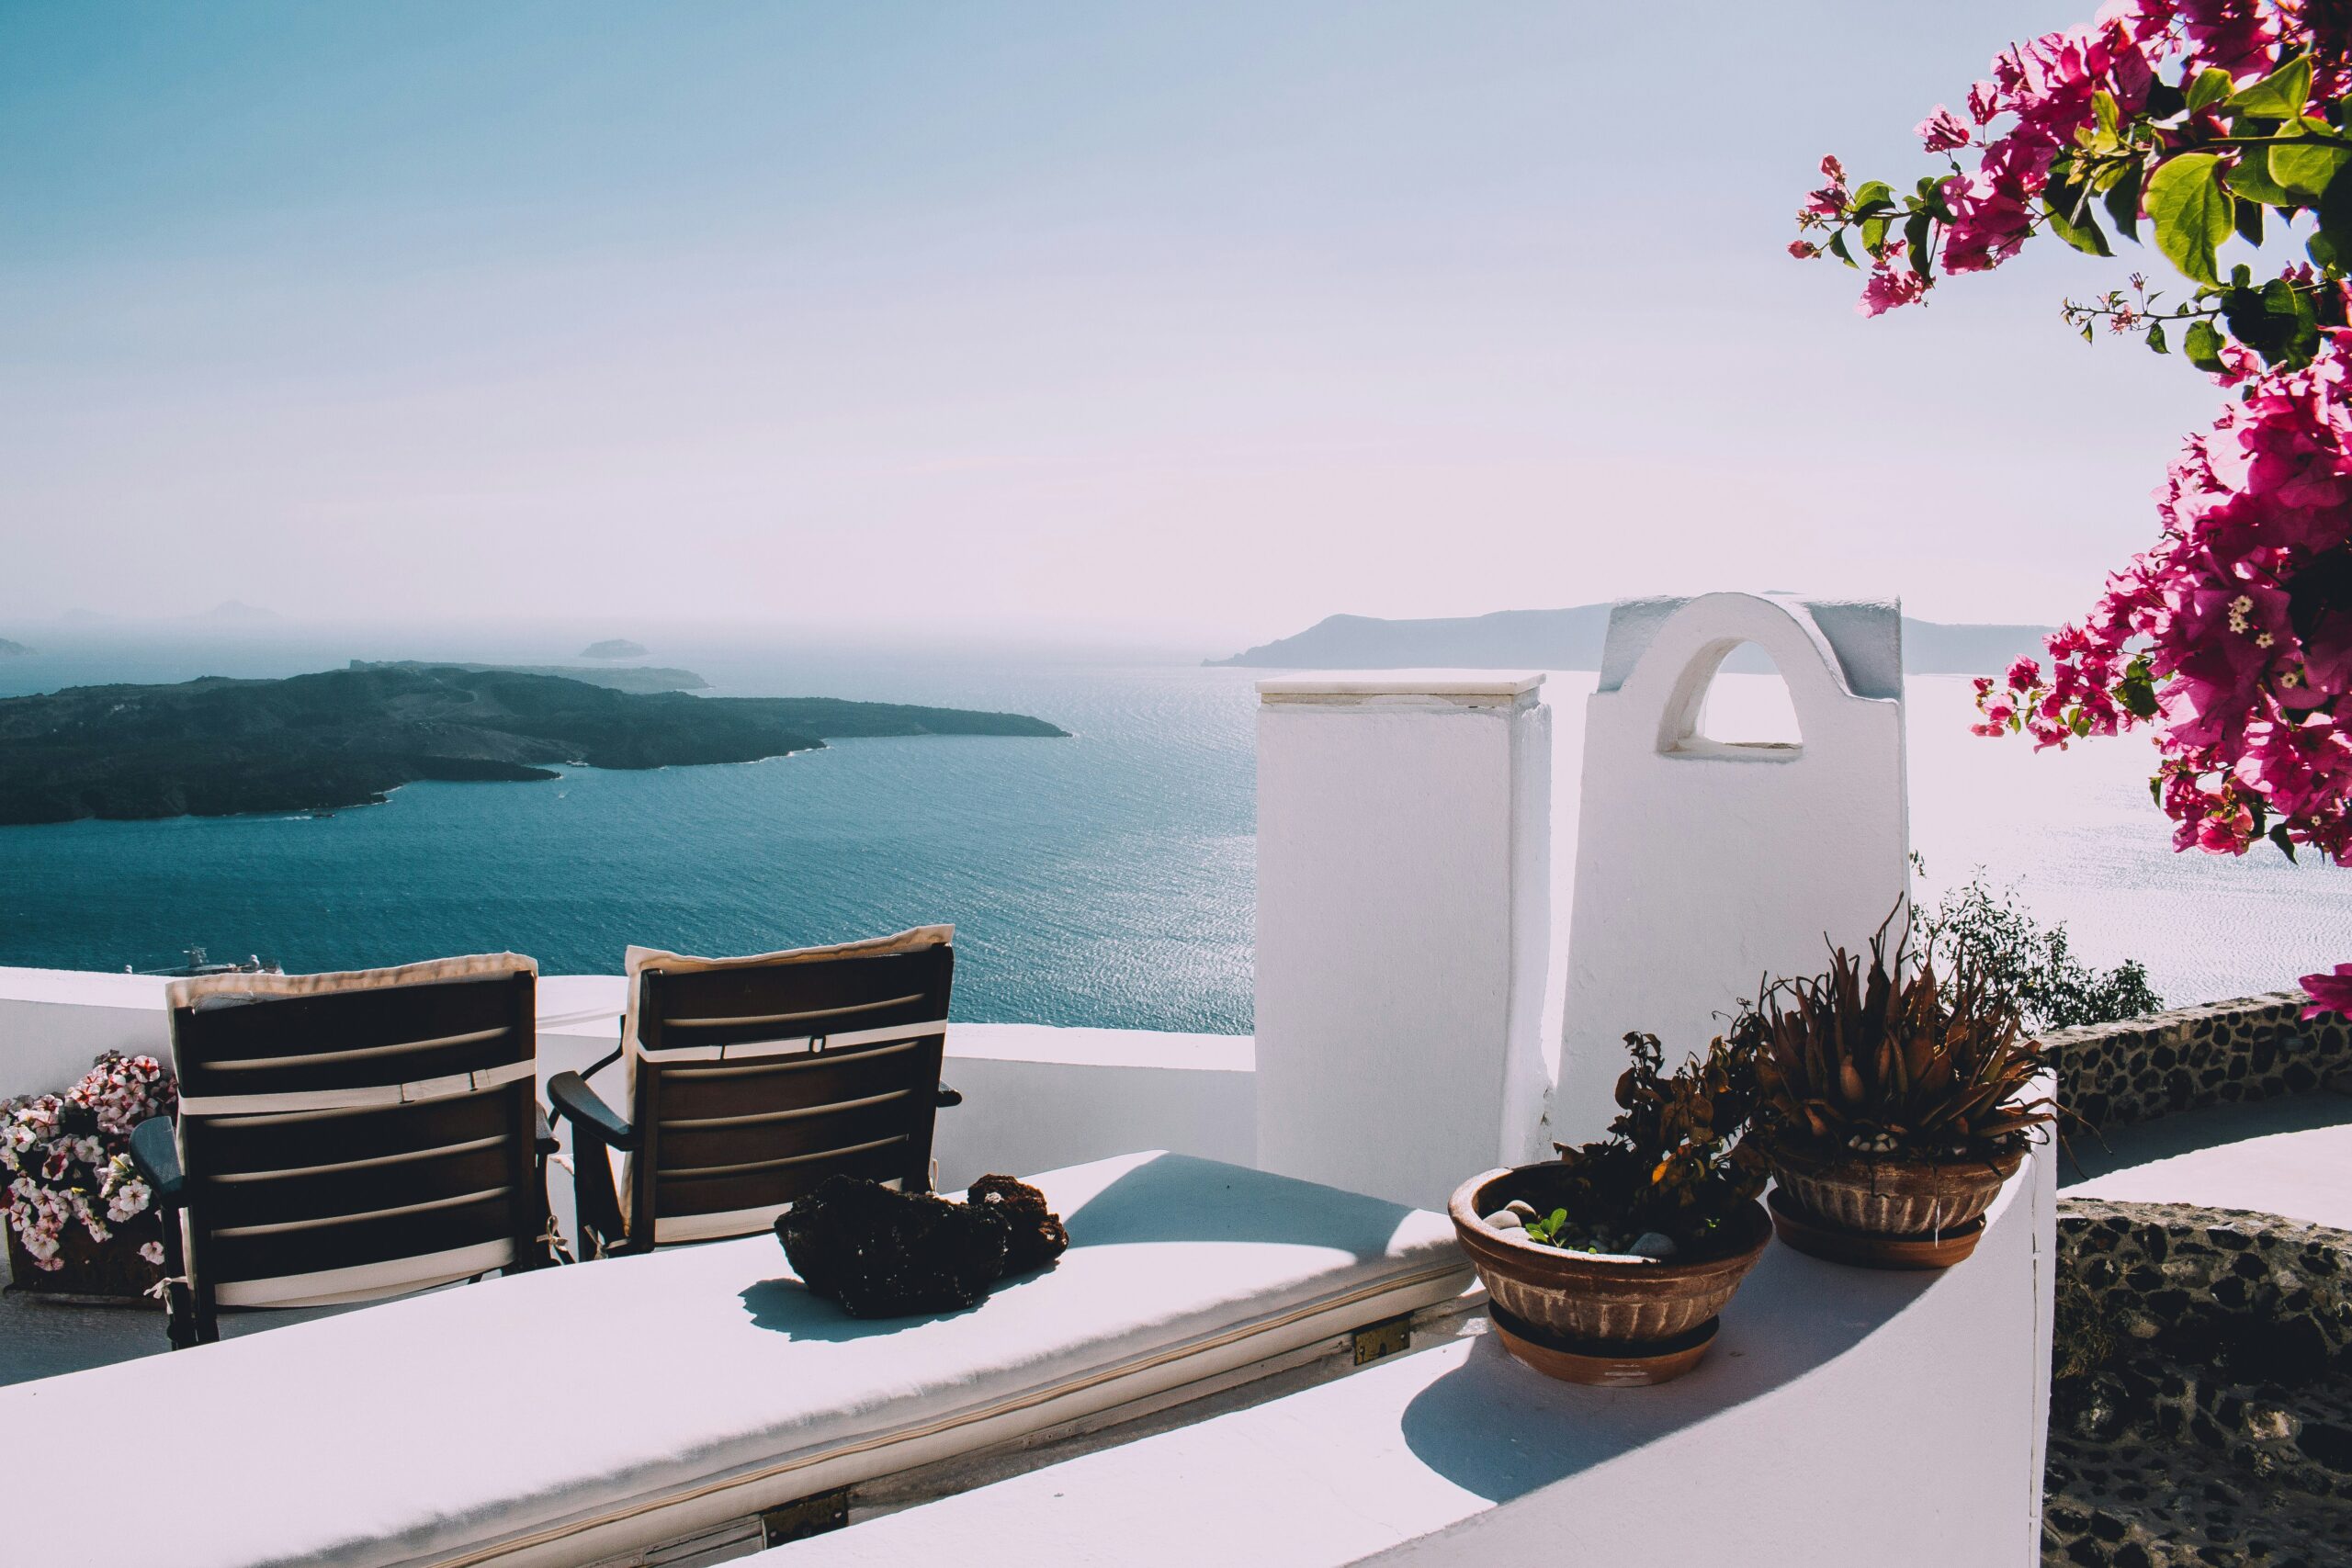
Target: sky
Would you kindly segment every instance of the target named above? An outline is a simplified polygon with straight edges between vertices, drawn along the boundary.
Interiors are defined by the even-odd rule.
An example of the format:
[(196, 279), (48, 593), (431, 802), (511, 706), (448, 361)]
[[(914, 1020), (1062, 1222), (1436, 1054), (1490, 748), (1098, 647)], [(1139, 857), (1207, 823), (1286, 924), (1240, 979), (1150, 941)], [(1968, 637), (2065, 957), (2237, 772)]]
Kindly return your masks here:
[(1724, 587), (1895, 595), (1930, 619), (2054, 620), (2076, 613), (2155, 527), (2149, 491), (2222, 395), (2177, 359), (2071, 336), (2056, 307), (2163, 260), (2041, 254), (1939, 291), (1930, 309), (1861, 320), (1854, 274), (1787, 257), (1793, 213), (1825, 151), (1900, 185), (1930, 169), (1909, 128), (1966, 90), (2004, 42), (2081, 20), (2091, 0), (1604, 6), (1579, 4), (0, 4), (0, 636), (78, 610), (170, 618), (232, 598), (314, 623), (555, 618), (610, 622), (1193, 638), (1213, 652), (1290, 633), (1327, 615), (1450, 615)]

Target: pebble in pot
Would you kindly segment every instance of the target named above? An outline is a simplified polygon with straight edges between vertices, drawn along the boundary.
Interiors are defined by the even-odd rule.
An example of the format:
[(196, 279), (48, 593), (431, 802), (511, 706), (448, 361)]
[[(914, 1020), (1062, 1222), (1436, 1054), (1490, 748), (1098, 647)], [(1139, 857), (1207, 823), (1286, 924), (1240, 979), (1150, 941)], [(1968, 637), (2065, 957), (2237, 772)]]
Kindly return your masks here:
[(1523, 1230), (1525, 1222), (1521, 1215), (1513, 1209), (1508, 1207), (1483, 1216), (1483, 1223), (1496, 1229), (1510, 1231)]
[(1678, 1251), (1677, 1244), (1669, 1236), (1658, 1232), (1646, 1232), (1637, 1238), (1627, 1250), (1629, 1255), (1657, 1260), (1672, 1258)]

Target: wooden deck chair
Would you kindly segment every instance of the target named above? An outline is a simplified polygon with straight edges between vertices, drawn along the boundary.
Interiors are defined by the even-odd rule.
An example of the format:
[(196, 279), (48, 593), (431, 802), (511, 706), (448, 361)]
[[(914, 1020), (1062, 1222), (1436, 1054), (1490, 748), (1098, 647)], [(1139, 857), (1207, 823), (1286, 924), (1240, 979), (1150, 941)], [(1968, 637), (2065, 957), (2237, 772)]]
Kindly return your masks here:
[(175, 1348), (218, 1339), (217, 1307), (283, 1308), (359, 1302), (549, 1262), (544, 1158), (554, 1148), (536, 1096), (535, 961), (500, 953), (369, 971), (307, 976), (227, 974), (175, 980), (167, 991), (173, 1047), (182, 1096), (177, 1124), (157, 1117), (134, 1129), (131, 1153), (164, 1211), (170, 1337)]
[[(628, 995), (617, 1058), (626, 1066), (625, 1118), (608, 1107), (579, 1073), (556, 1074), (548, 1087), (554, 1115), (571, 1124), (581, 1257), (652, 1250), (653, 1247), (764, 1232), (789, 1203), (835, 1173), (865, 1177), (912, 1190), (929, 1190), (935, 1110), (960, 1100), (939, 1083), (953, 969), (952, 927), (936, 925), (858, 942), (738, 958), (706, 959), (632, 947), (627, 956)], [(610, 1150), (628, 1157), (616, 1190)]]

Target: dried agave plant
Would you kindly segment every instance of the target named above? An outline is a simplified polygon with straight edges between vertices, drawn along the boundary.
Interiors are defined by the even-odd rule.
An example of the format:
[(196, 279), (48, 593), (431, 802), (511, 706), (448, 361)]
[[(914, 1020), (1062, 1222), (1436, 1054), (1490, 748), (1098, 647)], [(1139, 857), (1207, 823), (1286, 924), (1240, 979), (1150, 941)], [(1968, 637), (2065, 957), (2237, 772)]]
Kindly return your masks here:
[(1996, 1156), (2022, 1145), (2032, 1128), (2052, 1122), (2052, 1101), (2023, 1098), (2044, 1062), (2038, 1042), (2027, 1037), (2018, 1000), (1991, 983), (1982, 967), (1962, 957), (1940, 975), (1929, 957), (1913, 951), (1908, 918), (1888, 952), (1890, 919), (1871, 939), (1868, 966), (1840, 947), (1823, 976), (1772, 981), (1734, 1026), (1734, 1037), (1755, 1053), (1760, 1100), (1755, 1120), (1765, 1142), (1775, 1147), (1839, 1157), (1855, 1153), (1934, 1160)]

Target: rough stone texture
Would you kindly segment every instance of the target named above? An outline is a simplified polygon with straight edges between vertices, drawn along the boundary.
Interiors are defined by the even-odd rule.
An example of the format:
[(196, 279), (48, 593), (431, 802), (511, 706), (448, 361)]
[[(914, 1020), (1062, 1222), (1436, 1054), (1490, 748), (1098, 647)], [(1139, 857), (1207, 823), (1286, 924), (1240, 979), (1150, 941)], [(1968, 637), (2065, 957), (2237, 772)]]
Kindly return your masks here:
[(1038, 1189), (1010, 1177), (988, 1175), (971, 1186), (968, 1203), (900, 1191), (862, 1179), (834, 1175), (777, 1218), (775, 1228), (789, 1260), (811, 1292), (835, 1301), (853, 1316), (870, 1318), (956, 1311), (979, 1303), (999, 1278), (1044, 1267), (1067, 1249), (1068, 1234)]
[(1059, 1217), (1050, 1210), (1040, 1189), (1009, 1176), (989, 1173), (971, 1184), (966, 1196), (969, 1203), (989, 1207), (1006, 1220), (1007, 1247), (1003, 1273), (1008, 1275), (1028, 1272), (1053, 1263), (1068, 1247), (1070, 1239)]
[(812, 1293), (835, 1301), (853, 1316), (869, 1318), (956, 1311), (978, 1303), (1004, 1269), (1007, 1238), (1003, 1219), (987, 1208), (953, 1202), (931, 1195), (905, 1193), (860, 1179), (834, 1175), (777, 1218), (775, 1228), (793, 1268)]
[(2338, 1016), (2301, 1022), (2298, 1015), (2308, 1000), (2299, 989), (2163, 1011), (2145, 1018), (2052, 1032), (2042, 1040), (2059, 1066), (2059, 1102), (2067, 1113), (2096, 1129), (2143, 1122), (2195, 1107), (2307, 1092), (2352, 1069), (2352, 1023)]
[(2352, 1233), (2245, 1212), (2066, 1199), (2059, 1207), (2058, 1315), (2043, 1538), (2045, 1564), (2352, 1564)]

